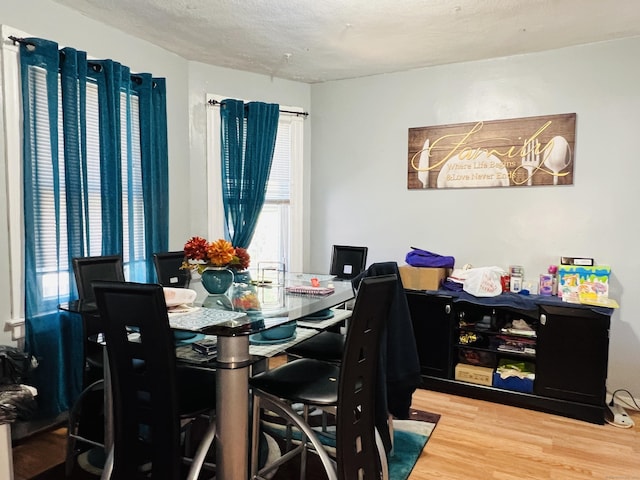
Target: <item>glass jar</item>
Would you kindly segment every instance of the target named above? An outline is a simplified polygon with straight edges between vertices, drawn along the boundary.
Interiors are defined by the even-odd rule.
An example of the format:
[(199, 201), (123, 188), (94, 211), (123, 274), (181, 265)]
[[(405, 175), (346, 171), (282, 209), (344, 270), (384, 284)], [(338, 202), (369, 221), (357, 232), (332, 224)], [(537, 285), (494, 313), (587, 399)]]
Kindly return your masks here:
[(231, 295), (231, 302), (234, 311), (249, 312), (260, 311), (261, 306), (258, 298), (257, 289), (251, 282), (248, 272), (236, 272)]

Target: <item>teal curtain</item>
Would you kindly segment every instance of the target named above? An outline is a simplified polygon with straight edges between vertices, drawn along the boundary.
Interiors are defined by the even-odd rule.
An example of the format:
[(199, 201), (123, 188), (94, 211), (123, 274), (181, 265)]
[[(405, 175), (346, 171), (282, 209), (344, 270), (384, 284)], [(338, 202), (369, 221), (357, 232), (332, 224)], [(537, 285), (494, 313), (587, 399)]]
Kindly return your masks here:
[[(133, 89), (138, 95), (140, 103), (140, 135), (143, 179), (152, 180), (143, 182), (144, 196), (144, 228), (149, 234), (145, 235), (146, 251), (151, 253), (168, 251), (169, 207), (168, 172), (168, 151), (166, 105), (166, 80), (162, 78), (154, 78), (149, 74), (142, 74), (134, 77)], [(155, 269), (153, 263), (147, 257), (146, 266), (146, 279), (155, 279)]]
[[(75, 235), (80, 228), (78, 215), (72, 215), (69, 225), (62, 225), (61, 219), (67, 213), (62, 210), (63, 202), (51, 200), (61, 198), (62, 192), (66, 192), (64, 181), (64, 168), (74, 172), (78, 159), (71, 140), (67, 143), (71, 154), (68, 163), (60, 161), (58, 130), (58, 82), (59, 58), (67, 58), (58, 54), (57, 44), (43, 40), (30, 39), (30, 44), (21, 49), (21, 70), (23, 97), (24, 150), (23, 169), (25, 252), (25, 305), (26, 331), (25, 348), (39, 359), (41, 365), (34, 372), (32, 380), (37, 388), (40, 411), (43, 415), (54, 415), (68, 408), (70, 398), (75, 398), (82, 385), (82, 324), (68, 315), (56, 312), (56, 304), (70, 299), (58, 289), (45, 293), (42, 288), (44, 272), (57, 267), (60, 272), (58, 283), (71, 282), (71, 270), (69, 256), (83, 247), (73, 240), (64, 245), (61, 240), (66, 234)], [(55, 249), (47, 255), (49, 262), (43, 265), (42, 247), (46, 240), (39, 227), (48, 219), (53, 220), (54, 228), (47, 232), (55, 243)], [(73, 57), (61, 74), (69, 73), (75, 60)], [(45, 105), (41, 104), (42, 96), (37, 96), (38, 90), (47, 92)], [(78, 207), (77, 202), (72, 202), (66, 206), (72, 213)], [(63, 117), (63, 126), (67, 126), (73, 113), (69, 111), (67, 117)], [(61, 79), (61, 89), (64, 95), (67, 82)], [(44, 123), (39, 117), (45, 116)]]
[[(75, 257), (89, 255), (89, 244), (101, 245), (100, 255), (119, 254), (124, 255), (129, 280), (143, 282), (153, 278), (152, 252), (168, 250), (168, 190), (165, 79), (154, 79), (149, 74), (131, 75), (129, 68), (111, 60), (87, 61), (87, 54), (70, 48), (58, 49), (56, 42), (35, 38), (21, 40), (20, 54), (23, 110), (23, 147), (26, 350), (38, 357), (39, 365), (34, 373), (33, 383), (38, 389), (39, 413), (43, 416), (55, 415), (68, 409), (82, 389), (83, 367), (83, 335), (81, 318), (58, 311), (58, 305), (76, 298), (71, 260)], [(89, 170), (95, 167), (88, 159), (87, 91), (90, 87), (97, 95), (99, 132), (92, 145), (99, 145), (99, 186), (89, 182)], [(97, 221), (91, 221), (90, 203), (97, 197), (102, 210)], [(139, 126), (140, 139), (134, 138), (132, 125), (135, 118)], [(135, 188), (142, 191), (141, 200), (132, 200)], [(142, 235), (144, 239), (141, 245), (133, 239)]]
[(225, 234), (234, 246), (248, 248), (254, 233), (258, 218), (263, 206), (276, 142), (279, 114), (279, 105), (259, 102), (250, 102), (246, 104), (239, 100), (227, 99), (221, 102), (220, 112), (221, 117), (222, 189), (225, 220)]

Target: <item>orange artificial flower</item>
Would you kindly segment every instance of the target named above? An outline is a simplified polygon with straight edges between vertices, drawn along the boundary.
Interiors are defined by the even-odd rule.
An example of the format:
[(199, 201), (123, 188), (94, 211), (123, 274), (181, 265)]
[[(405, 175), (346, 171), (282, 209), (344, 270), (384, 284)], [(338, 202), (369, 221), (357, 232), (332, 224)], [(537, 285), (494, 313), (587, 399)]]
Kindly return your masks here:
[(207, 256), (211, 264), (215, 266), (226, 266), (234, 260), (235, 250), (231, 243), (223, 239), (220, 239), (210, 243), (207, 249)]

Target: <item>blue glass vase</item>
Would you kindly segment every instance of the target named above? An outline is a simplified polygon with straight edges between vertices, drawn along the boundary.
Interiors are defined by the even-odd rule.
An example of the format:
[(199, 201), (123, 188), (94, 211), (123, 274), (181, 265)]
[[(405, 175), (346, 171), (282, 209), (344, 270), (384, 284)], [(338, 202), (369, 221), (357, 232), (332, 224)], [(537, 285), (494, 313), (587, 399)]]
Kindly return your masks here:
[(226, 293), (233, 283), (234, 279), (233, 271), (225, 267), (209, 267), (201, 273), (201, 282), (204, 288), (210, 294), (222, 294)]

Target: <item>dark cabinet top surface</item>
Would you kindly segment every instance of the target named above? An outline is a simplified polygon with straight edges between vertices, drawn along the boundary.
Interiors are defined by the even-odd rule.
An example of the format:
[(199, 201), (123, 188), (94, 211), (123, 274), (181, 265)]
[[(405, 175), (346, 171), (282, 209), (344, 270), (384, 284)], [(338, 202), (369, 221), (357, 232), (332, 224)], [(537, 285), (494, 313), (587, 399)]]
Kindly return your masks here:
[(528, 295), (523, 295), (516, 293), (506, 292), (494, 297), (477, 297), (463, 291), (457, 292), (445, 290), (431, 291), (427, 291), (407, 290), (408, 293), (417, 294), (422, 294), (430, 296), (436, 296), (440, 298), (449, 298), (452, 303), (461, 303), (463, 302), (475, 305), (490, 307), (504, 307), (526, 311), (536, 311), (539, 309), (548, 313), (553, 313), (565, 315), (590, 316), (588, 312), (590, 312), (595, 316), (603, 315), (610, 317), (614, 310), (610, 308), (573, 303), (563, 302), (561, 298), (554, 296)]

